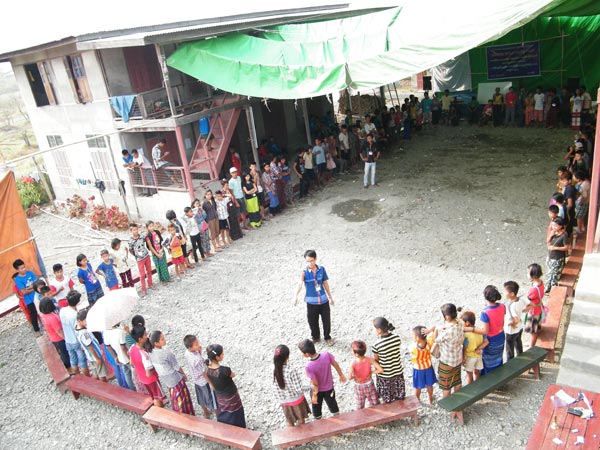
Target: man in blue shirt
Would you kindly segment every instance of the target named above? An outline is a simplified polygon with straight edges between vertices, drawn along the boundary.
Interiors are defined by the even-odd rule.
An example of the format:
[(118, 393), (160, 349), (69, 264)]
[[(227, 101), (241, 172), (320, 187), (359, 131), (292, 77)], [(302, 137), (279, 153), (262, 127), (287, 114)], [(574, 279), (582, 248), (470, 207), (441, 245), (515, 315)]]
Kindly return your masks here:
[(14, 278), (15, 284), (23, 296), (26, 305), (30, 313), (31, 323), (36, 336), (36, 337), (40, 336), (40, 330), (38, 320), (37, 310), (34, 301), (35, 297), (35, 293), (33, 289), (33, 284), (37, 277), (33, 272), (28, 270), (23, 260), (18, 259), (13, 262), (13, 268), (18, 272)]
[(323, 335), (328, 345), (331, 346), (335, 343), (330, 334), (331, 323), (330, 316), (330, 304), (334, 305), (328, 282), (328, 278), (325, 268), (316, 264), (317, 256), (315, 250), (307, 250), (304, 255), (307, 265), (306, 269), (303, 271), (294, 302), (295, 306), (298, 300), (298, 296), (304, 285), (305, 289), (305, 301), (307, 305), (307, 318), (311, 332), (313, 342), (320, 342), (319, 315), (323, 324)]
[(249, 230), (252, 228), (248, 226), (247, 219), (247, 213), (245, 196), (244, 192), (242, 188), (242, 181), (241, 177), (238, 173), (237, 168), (231, 166), (230, 172), (231, 177), (228, 182), (229, 188), (233, 193), (235, 197), (241, 216), (244, 229)]
[(128, 150), (124, 149), (123, 151), (122, 149), (122, 158), (124, 163), (124, 167), (128, 168), (132, 168), (134, 164), (133, 160), (133, 156), (130, 154)]

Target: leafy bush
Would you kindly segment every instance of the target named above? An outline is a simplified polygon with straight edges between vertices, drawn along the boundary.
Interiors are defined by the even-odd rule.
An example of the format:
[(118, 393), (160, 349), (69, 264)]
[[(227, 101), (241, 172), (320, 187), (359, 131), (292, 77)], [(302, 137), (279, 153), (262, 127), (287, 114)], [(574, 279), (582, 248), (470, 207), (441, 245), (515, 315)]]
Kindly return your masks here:
[(39, 182), (30, 177), (24, 176), (16, 182), (19, 196), (22, 205), (25, 211), (33, 205), (41, 205), (47, 203), (49, 200), (48, 196), (41, 181)]
[(98, 205), (94, 205), (90, 217), (92, 224), (92, 228), (96, 229), (103, 228), (109, 228), (121, 230), (127, 229), (130, 221), (125, 213), (120, 211), (118, 207), (113, 205), (109, 208)]
[(72, 198), (67, 198), (66, 203), (69, 208), (69, 217), (71, 218), (83, 216), (87, 210), (87, 202), (80, 196), (75, 194)]

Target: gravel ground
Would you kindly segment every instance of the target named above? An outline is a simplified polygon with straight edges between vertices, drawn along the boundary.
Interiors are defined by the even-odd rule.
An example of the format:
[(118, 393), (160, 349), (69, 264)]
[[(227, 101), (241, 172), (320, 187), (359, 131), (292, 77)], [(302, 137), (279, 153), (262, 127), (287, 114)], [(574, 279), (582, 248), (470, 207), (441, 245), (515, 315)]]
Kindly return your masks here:
[[(403, 342), (407, 386), (411, 386), (409, 352), (412, 326), (431, 325), (440, 319), (439, 306), (448, 301), (478, 312), (485, 306), (482, 295), (483, 286), (513, 279), (527, 287), (525, 272), (528, 263), (545, 261), (546, 201), (553, 192), (555, 169), (562, 161), (562, 150), (571, 138), (569, 131), (476, 128), (466, 126), (429, 130), (383, 156), (378, 166), (379, 187), (363, 190), (361, 169), (342, 177), (327, 188), (238, 242), (185, 277), (183, 282), (159, 289), (140, 302), (139, 312), (145, 316), (149, 330), (160, 329), (165, 333), (169, 346), (183, 363), (183, 335), (197, 333), (202, 344), (221, 343), (225, 348), (225, 365), (232, 366), (245, 408), (249, 427), (263, 432), (262, 445), (270, 449), (270, 432), (283, 426), (284, 420), (272, 392), (272, 350), (282, 342), (291, 347), (293, 363), (304, 363), (294, 345), (309, 335), (304, 305), (292, 306), (292, 299), (303, 264), (303, 250), (316, 248), (320, 263), (327, 268), (336, 305), (332, 311), (335, 345), (331, 350), (346, 371), (351, 361), (350, 343), (358, 337), (372, 344), (376, 338), (370, 319), (381, 314), (395, 324)], [(163, 430), (153, 435), (137, 416), (83, 396), (78, 402), (55, 389), (20, 311), (0, 320), (0, 374), (5, 383), (0, 419), (0, 447), (4, 449), (37, 448), (76, 448), (215, 449), (224, 447)], [(547, 386), (556, 379), (557, 365), (542, 364), (542, 381), (520, 377), (466, 410), (464, 427), (452, 422), (447, 413), (437, 406), (423, 405), (418, 412), (422, 423), (416, 427), (406, 420), (333, 438), (303, 447), (309, 449), (385, 449), (414, 447), (429, 448), (463, 447), (517, 449), (525, 446)], [(54, 262), (68, 263), (66, 270), (74, 274), (74, 258), (80, 248), (55, 250), (54, 246), (90, 242), (81, 250), (90, 255), (98, 254), (104, 240), (76, 225), (41, 214), (30, 222), (49, 270)], [(337, 383), (336, 389), (342, 412), (354, 409), (352, 385)]]

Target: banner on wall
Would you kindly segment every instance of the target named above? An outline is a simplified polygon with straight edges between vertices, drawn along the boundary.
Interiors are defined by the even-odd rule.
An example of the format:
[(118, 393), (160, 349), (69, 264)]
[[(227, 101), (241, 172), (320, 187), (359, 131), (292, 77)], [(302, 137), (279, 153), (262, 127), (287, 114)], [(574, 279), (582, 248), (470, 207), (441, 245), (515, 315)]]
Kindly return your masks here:
[(532, 41), (514, 44), (486, 47), (488, 80), (518, 78), (540, 76), (540, 52), (539, 41)]

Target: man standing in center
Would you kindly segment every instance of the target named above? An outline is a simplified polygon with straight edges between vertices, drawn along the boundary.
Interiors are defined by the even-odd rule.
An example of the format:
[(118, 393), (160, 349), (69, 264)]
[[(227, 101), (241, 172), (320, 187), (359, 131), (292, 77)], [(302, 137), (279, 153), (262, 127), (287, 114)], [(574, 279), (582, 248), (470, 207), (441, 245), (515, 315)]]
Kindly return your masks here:
[(330, 304), (334, 305), (328, 282), (328, 276), (324, 267), (317, 265), (317, 253), (313, 250), (307, 250), (304, 255), (307, 265), (302, 274), (298, 287), (294, 301), (294, 305), (297, 305), (298, 297), (304, 285), (305, 289), (305, 301), (307, 305), (307, 318), (311, 333), (312, 341), (316, 343), (320, 341), (319, 315), (321, 317), (323, 328), (323, 334), (326, 341), (329, 346), (333, 346), (334, 342), (330, 334), (331, 325), (330, 312)]
[(378, 183), (375, 182), (376, 168), (376, 161), (380, 158), (380, 153), (374, 141), (372, 134), (368, 134), (366, 142), (363, 145), (360, 156), (362, 160), (365, 164), (364, 175), (364, 188), (367, 189), (369, 180), (369, 174), (370, 172), (371, 184), (373, 186), (378, 186)]
[(248, 230), (252, 229), (247, 224), (246, 204), (245, 197), (241, 184), (241, 178), (238, 173), (238, 169), (235, 167), (231, 167), (229, 171), (231, 176), (228, 183), (230, 189), (233, 193), (238, 207), (240, 211), (240, 216), (242, 220), (242, 224), (244, 229)]

